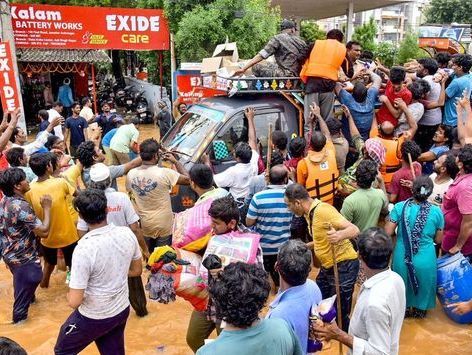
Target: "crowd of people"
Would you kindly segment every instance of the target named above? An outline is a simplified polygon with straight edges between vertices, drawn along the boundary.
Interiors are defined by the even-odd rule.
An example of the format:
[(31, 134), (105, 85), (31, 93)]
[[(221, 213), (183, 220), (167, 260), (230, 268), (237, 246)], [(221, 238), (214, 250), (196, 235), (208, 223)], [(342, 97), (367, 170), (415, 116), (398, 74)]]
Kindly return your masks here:
[[(211, 200), (208, 211), (213, 236), (251, 232), (260, 236), (258, 254), (253, 263), (236, 262), (209, 270), (207, 310), (193, 310), (185, 339), (196, 354), (239, 354), (242, 348), (249, 354), (306, 354), (309, 338), (340, 341), (355, 354), (398, 354), (403, 317), (424, 318), (436, 304), (436, 261), (439, 254), (462, 254), (472, 263), (472, 110), (470, 101), (472, 56), (463, 53), (451, 57), (445, 53), (387, 69), (357, 42), (343, 43), (343, 33), (335, 29), (309, 47), (297, 36), (294, 22), (283, 20), (282, 31), (236, 75), (244, 74), (251, 66), (264, 76), (300, 76), (305, 83), (305, 124), (303, 137), (288, 137), (283, 131), (272, 131), (270, 161), (264, 162), (258, 147), (254, 109), (247, 107), (248, 140), (236, 143), (233, 154), (237, 164), (215, 175), (209, 156), (205, 155), (187, 171), (176, 152), (168, 151), (154, 138), (139, 140), (138, 121), (126, 122), (103, 102), (99, 116), (92, 112), (90, 99), (69, 103), (70, 116), (64, 119), (62, 103), (52, 103), (52, 109), (39, 111), (40, 130), (34, 141), (28, 144), (26, 133), (18, 127), (19, 111), (5, 115), (1, 124), (0, 155), (0, 253), (13, 278), (14, 299), (12, 321), (15, 325), (26, 320), (38, 286), (46, 289), (59, 259), (65, 260), (69, 289), (67, 301), (73, 311), (60, 327), (54, 350), (56, 354), (77, 354), (94, 341), (101, 354), (125, 354), (124, 335), (130, 304), (140, 318), (148, 315), (142, 277), (143, 265), (157, 249), (173, 245), (174, 216), (170, 195), (177, 185), (189, 185), (198, 195), (195, 207)], [(309, 323), (312, 307), (334, 295), (339, 296), (338, 323)], [(472, 302), (452, 305), (460, 315), (471, 310)], [(126, 193), (118, 191), (117, 178), (126, 176)], [(260, 315), (272, 289), (275, 294), (264, 317)], [(214, 329), (219, 334), (215, 341), (205, 343)], [(319, 269), (315, 280), (308, 279), (313, 266)], [(353, 307), (353, 294), (357, 284), (360, 292)], [(277, 64), (261, 62), (273, 54)], [(342, 113), (334, 110), (336, 99), (342, 106)]]

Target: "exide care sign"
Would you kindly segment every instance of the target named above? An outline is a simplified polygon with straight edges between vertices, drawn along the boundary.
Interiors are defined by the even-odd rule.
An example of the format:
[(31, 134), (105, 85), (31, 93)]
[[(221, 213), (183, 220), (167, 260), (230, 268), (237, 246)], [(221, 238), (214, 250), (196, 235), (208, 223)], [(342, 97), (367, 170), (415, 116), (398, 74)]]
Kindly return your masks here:
[(0, 93), (1, 101), (3, 109), (9, 112), (13, 111), (17, 108), (19, 108), (18, 91), (14, 72), (10, 46), (9, 42), (0, 42)]
[(11, 4), (11, 15), (16, 47), (21, 48), (91, 49), (115, 49), (138, 50), (169, 50), (169, 34), (168, 25), (162, 10), (115, 8), (41, 5)]

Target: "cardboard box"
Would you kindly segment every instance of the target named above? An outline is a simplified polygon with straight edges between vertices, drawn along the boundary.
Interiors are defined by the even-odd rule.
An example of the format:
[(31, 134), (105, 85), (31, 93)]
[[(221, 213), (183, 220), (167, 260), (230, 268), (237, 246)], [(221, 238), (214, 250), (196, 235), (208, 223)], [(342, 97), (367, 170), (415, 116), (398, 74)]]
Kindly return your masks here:
[(232, 43), (225, 42), (227, 43), (217, 45), (213, 53), (212, 57), (225, 57), (231, 61), (236, 63), (239, 59), (238, 51), (236, 42), (230, 42)]
[(236, 42), (231, 42), (217, 45), (213, 53), (212, 57), (202, 59), (201, 73), (204, 74), (216, 73), (217, 70), (223, 67), (235, 65), (233, 63), (238, 62), (239, 58)]

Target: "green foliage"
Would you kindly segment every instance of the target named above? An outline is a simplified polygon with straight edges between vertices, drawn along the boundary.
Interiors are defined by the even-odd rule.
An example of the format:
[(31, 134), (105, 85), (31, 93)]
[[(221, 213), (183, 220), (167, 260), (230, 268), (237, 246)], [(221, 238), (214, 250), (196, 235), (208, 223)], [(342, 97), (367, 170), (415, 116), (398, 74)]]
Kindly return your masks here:
[(387, 67), (391, 67), (394, 63), (397, 50), (395, 45), (389, 42), (380, 42), (376, 47), (374, 51), (375, 58), (378, 58), (381, 62), (381, 63)]
[(207, 6), (197, 5), (193, 10), (184, 14), (178, 26), (178, 30), (175, 35), (175, 40), (178, 57), (184, 61), (199, 61), (205, 57), (211, 56), (216, 45), (225, 41), (226, 37), (232, 42), (237, 42), (240, 58), (249, 58), (255, 55), (265, 44), (269, 38), (277, 32), (280, 21), (280, 12), (276, 9), (270, 7), (270, 1), (264, 0), (235, 1), (231, 0), (216, 0)]
[(326, 33), (324, 30), (320, 29), (319, 25), (314, 21), (309, 20), (305, 20), (301, 22), (300, 35), (306, 42), (313, 42), (319, 39), (325, 39), (326, 37)]
[(429, 5), (426, 11), (426, 20), (428, 23), (449, 24), (453, 22), (472, 24), (472, 2), (465, 0), (432, 0)]
[(398, 50), (398, 54), (395, 61), (399, 64), (403, 64), (413, 59), (418, 59), (416, 58), (424, 57), (424, 52), (419, 48), (418, 43), (418, 38), (416, 34), (410, 32), (405, 35), (405, 37), (400, 43)]
[(377, 32), (377, 26), (373, 18), (370, 18), (369, 22), (355, 28), (353, 34), (352, 39), (362, 44), (362, 49), (365, 50), (374, 51), (376, 48), (375, 40)]

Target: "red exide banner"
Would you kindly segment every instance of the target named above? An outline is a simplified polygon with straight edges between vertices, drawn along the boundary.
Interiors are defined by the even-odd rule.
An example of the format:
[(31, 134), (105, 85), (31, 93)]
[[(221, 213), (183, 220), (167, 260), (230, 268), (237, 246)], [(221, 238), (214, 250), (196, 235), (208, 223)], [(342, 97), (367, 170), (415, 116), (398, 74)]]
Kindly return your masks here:
[(162, 10), (96, 7), (63, 6), (20, 4), (11, 4), (11, 10), (12, 24), (17, 48), (96, 49), (152, 50), (169, 50), (169, 32), (168, 25)]
[(175, 74), (175, 79), (177, 94), (181, 103), (194, 104), (198, 102), (202, 99), (208, 97), (212, 97), (218, 95), (227, 94), (219, 90), (208, 88), (202, 86), (202, 79), (198, 71), (187, 72), (183, 71), (177, 71)]
[(3, 110), (10, 112), (14, 111), (17, 108), (19, 108), (18, 87), (17, 89), (15, 74), (14, 72), (10, 46), (9, 42), (0, 42), (0, 94)]

